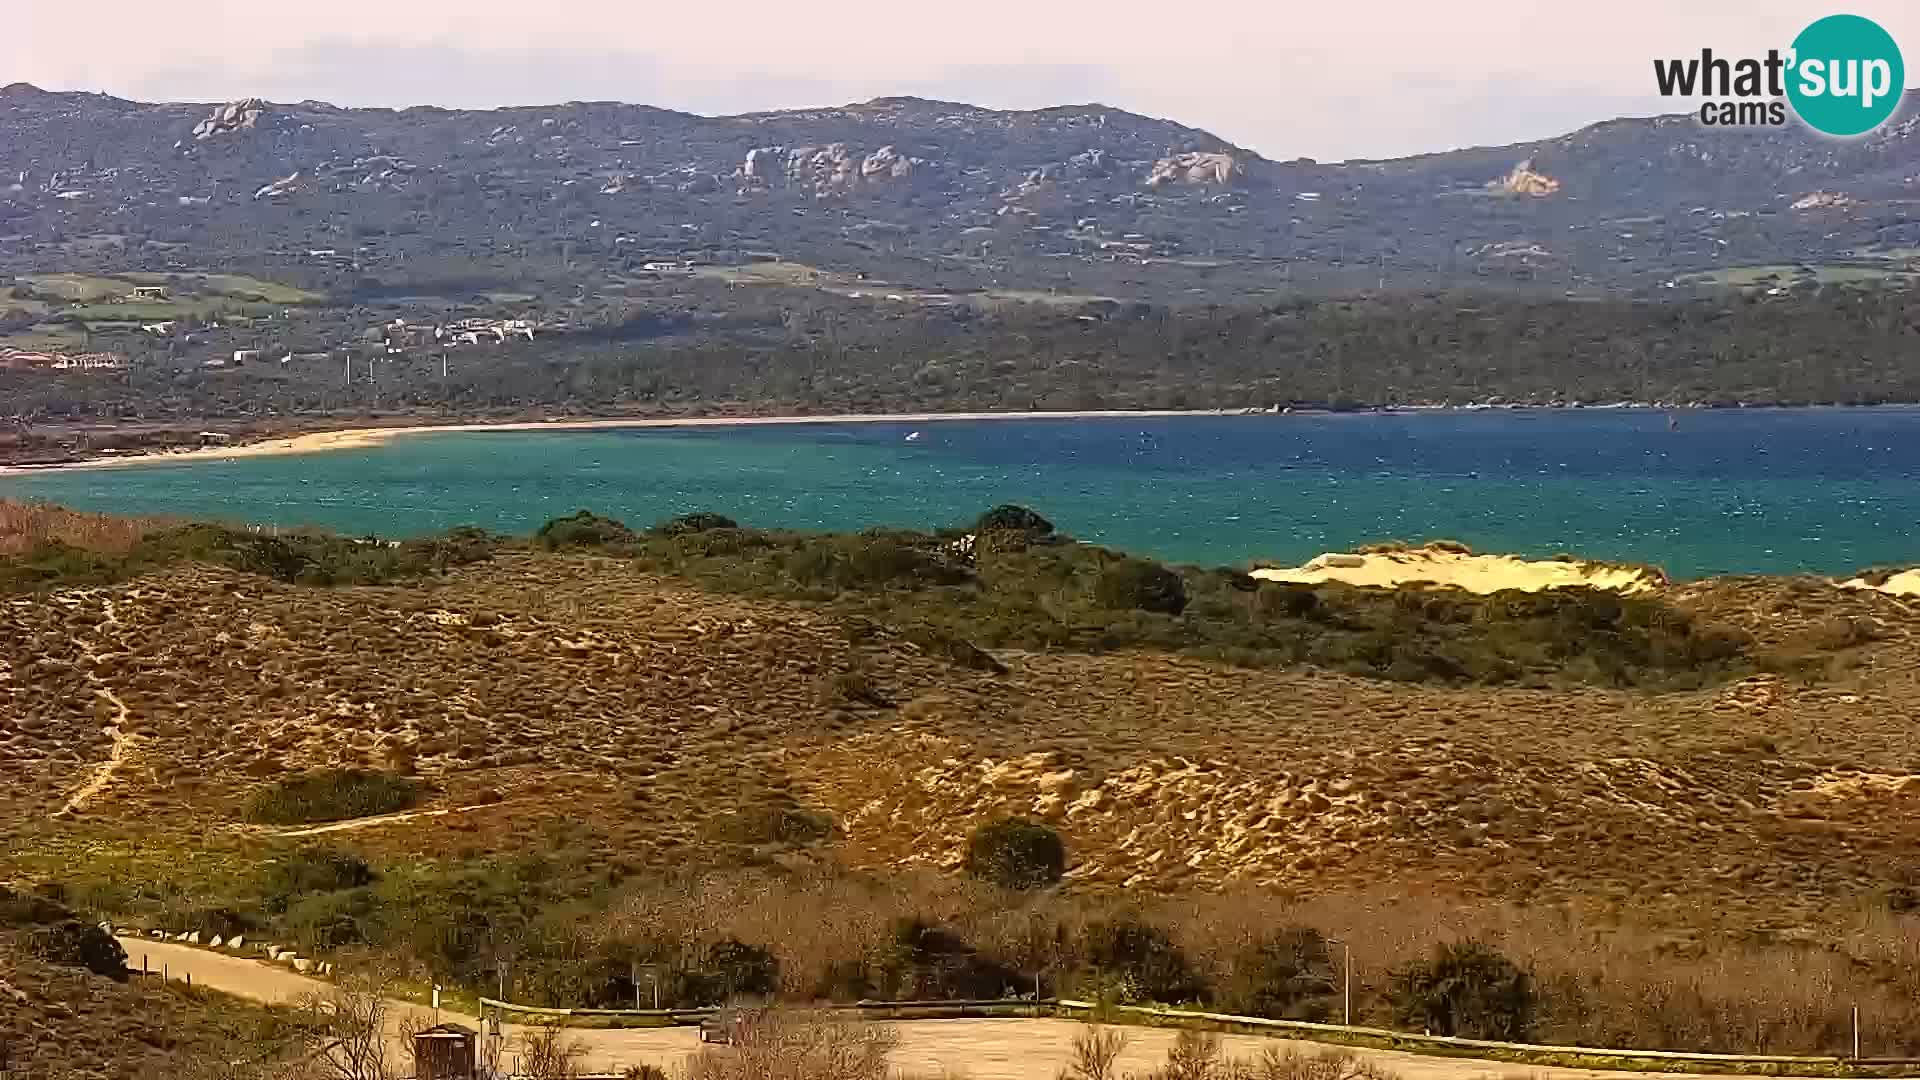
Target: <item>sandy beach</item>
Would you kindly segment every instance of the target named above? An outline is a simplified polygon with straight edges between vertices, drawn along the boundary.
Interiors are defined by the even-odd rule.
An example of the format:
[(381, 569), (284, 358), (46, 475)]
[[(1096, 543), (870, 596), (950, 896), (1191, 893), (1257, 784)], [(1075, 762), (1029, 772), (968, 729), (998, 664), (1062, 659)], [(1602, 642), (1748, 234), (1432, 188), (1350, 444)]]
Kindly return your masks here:
[(1509, 555), (1482, 555), (1446, 547), (1419, 547), (1406, 550), (1323, 554), (1301, 567), (1255, 569), (1250, 575), (1261, 580), (1314, 584), (1337, 582), (1360, 586), (1398, 588), (1419, 584), (1457, 588), (1484, 594), (1508, 590), (1535, 591), (1560, 588), (1585, 587), (1635, 594), (1654, 591), (1666, 583), (1658, 574), (1643, 569), (1583, 561), (1553, 560), (1529, 560)]
[(362, 428), (310, 433), (232, 445), (97, 458), (53, 464), (0, 466), (0, 476), (68, 470), (139, 467), (373, 448), (402, 437), (451, 432), (490, 432), (770, 426), (817, 424), (899, 423), (962, 421), (1180, 417), (1185, 416), (1230, 416), (1242, 413), (1222, 410), (1109, 410), (1101, 411), (1053, 411), (811, 415), (672, 418), (624, 418), (423, 425)]

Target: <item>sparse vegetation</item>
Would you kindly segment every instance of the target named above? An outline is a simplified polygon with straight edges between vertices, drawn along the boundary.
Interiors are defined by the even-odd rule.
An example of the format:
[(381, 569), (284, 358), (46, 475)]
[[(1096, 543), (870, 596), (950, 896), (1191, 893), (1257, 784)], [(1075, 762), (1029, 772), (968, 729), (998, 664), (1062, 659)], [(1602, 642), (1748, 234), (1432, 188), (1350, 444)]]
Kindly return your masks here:
[[(0, 805), (9, 880), (67, 883), (59, 903), (96, 918), (285, 942), (312, 956), (376, 959), (413, 978), (541, 1005), (688, 1006), (751, 993), (793, 1002), (901, 996), (1058, 995), (1333, 1019), (1337, 966), (1319, 933), (1356, 942), (1355, 1020), (1394, 1026), (1394, 972), (1430, 962), (1439, 943), (1477, 937), (1525, 973), (1532, 991), (1529, 1036), (1552, 1042), (1726, 1051), (1840, 1050), (1852, 1000), (1885, 1032), (1915, 1030), (1911, 916), (1888, 909), (1919, 876), (1899, 856), (1908, 766), (1899, 722), (1915, 649), (1899, 600), (1813, 581), (1729, 580), (1664, 588), (1646, 606), (1578, 594), (1562, 598), (1257, 587), (1229, 572), (1178, 571), (1190, 597), (1180, 616), (1093, 607), (1089, 592), (1105, 552), (1043, 540), (966, 559), (951, 534), (908, 534), (897, 541), (970, 575), (964, 582), (809, 594), (784, 567), (824, 538), (721, 526), (566, 553), (504, 542), (485, 560), (374, 588), (311, 588), (262, 560), (162, 562), (130, 582), (52, 592), (9, 606), (0, 643)], [(1399, 657), (1415, 646), (1541, 651), (1519, 681), (1355, 679), (1379, 663), (1226, 666), (1194, 642), (1259, 617), (1272, 637), (1325, 625), (1315, 653), (1377, 633)], [(1704, 683), (1567, 677), (1595, 653), (1625, 655), (1728, 627), (1746, 656), (1826, 641), (1861, 661), (1814, 680), (1734, 675), (1739, 656)], [(288, 821), (387, 808), (289, 784), (326, 771), (372, 773), (386, 786), (430, 785), (444, 814), (302, 838), (231, 830), (254, 803), (291, 803)], [(964, 873), (975, 829), (1010, 818), (1045, 824), (1071, 841), (1073, 875), (1022, 893)], [(964, 664), (946, 643), (984, 641), (1008, 610), (1069, 628), (1057, 645)], [(127, 733), (106, 784), (82, 814), (54, 816), (113, 753), (112, 726)], [(1666, 672), (1697, 660), (1646, 654)], [(1910, 1049), (1892, 1033), (1874, 1051)]]

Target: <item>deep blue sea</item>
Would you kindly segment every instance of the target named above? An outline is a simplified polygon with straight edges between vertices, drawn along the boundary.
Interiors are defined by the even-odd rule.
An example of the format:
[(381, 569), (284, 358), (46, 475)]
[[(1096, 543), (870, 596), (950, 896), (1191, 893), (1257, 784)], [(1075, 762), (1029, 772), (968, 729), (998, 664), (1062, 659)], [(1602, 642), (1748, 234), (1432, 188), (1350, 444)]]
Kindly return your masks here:
[(520, 533), (583, 506), (642, 525), (690, 510), (717, 510), (752, 525), (832, 529), (960, 524), (1003, 501), (1034, 506), (1075, 537), (1183, 563), (1238, 564), (1254, 559), (1295, 562), (1374, 540), (1453, 538), (1479, 550), (1651, 562), (1680, 577), (1749, 572), (1847, 572), (1870, 565), (1920, 562), (1920, 409), (1750, 410), (1686, 411), (1672, 430), (1665, 412), (1588, 410), (960, 421), (676, 429), (451, 433), (401, 438), (374, 449), (0, 477), (0, 497), (43, 499), (82, 508), (410, 535), (467, 523)]

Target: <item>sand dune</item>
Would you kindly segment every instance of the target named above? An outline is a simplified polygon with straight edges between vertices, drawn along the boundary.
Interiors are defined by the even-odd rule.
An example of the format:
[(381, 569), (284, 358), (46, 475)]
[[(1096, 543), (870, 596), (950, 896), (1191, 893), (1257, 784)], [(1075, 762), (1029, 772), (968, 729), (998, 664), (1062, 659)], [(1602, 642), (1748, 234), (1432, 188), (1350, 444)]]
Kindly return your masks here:
[(1877, 584), (1871, 582), (1863, 578), (1856, 578), (1842, 583), (1843, 587), (1858, 589), (1873, 589), (1893, 595), (1907, 597), (1920, 597), (1920, 567), (1896, 573)]
[(1631, 594), (1652, 591), (1665, 583), (1656, 571), (1577, 560), (1528, 560), (1508, 555), (1481, 555), (1450, 545), (1397, 550), (1323, 554), (1301, 567), (1255, 569), (1251, 576), (1265, 580), (1314, 584), (1338, 582), (1362, 586), (1395, 588), (1417, 584), (1459, 588), (1479, 594), (1510, 590), (1532, 591), (1583, 586)]

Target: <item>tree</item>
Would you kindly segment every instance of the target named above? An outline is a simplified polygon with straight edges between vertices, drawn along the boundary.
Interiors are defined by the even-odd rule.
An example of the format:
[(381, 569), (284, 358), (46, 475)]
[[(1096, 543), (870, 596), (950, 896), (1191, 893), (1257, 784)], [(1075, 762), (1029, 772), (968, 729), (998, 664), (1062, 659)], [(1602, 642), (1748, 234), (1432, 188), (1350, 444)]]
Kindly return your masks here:
[(1012, 889), (1031, 889), (1055, 883), (1063, 876), (1066, 858), (1065, 846), (1058, 833), (1044, 824), (1020, 818), (1009, 818), (983, 824), (973, 831), (964, 865), (970, 875)]
[(515, 1059), (513, 1075), (528, 1080), (571, 1080), (580, 1075), (580, 1062), (587, 1052), (582, 1042), (565, 1035), (565, 1029), (556, 1023), (549, 1023), (531, 1030), (524, 1036), (522, 1046)]
[(1535, 994), (1530, 976), (1488, 945), (1474, 941), (1441, 944), (1427, 960), (1417, 961), (1393, 973), (1390, 994), (1397, 1022), (1406, 1027), (1419, 1026), (1437, 1035), (1516, 1041), (1525, 1038), (1533, 1017)]
[(367, 983), (339, 984), (325, 991), (304, 996), (295, 1005), (295, 1023), (305, 1033), (308, 1048), (306, 1076), (319, 1080), (397, 1080), (410, 1072), (389, 1061), (387, 1032), (390, 1008), (378, 985)]

